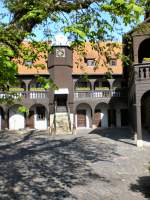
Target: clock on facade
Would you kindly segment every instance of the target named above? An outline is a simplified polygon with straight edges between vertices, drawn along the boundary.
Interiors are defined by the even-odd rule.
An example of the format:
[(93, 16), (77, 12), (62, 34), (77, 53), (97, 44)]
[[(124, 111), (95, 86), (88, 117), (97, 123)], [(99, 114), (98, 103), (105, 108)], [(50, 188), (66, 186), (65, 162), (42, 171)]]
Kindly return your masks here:
[(65, 49), (63, 48), (56, 48), (56, 57), (65, 57)]

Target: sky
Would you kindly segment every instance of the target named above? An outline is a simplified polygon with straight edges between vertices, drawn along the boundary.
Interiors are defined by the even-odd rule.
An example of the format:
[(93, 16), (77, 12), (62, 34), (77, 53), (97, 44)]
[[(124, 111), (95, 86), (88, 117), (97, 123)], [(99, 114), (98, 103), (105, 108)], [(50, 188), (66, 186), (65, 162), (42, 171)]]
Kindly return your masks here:
[[(49, 30), (52, 30), (52, 38), (48, 38), (51, 40), (55, 39), (53, 38), (55, 34), (65, 34), (61, 32), (61, 30), (62, 24), (58, 23), (59, 24), (51, 24), (48, 20), (46, 24), (45, 22), (45, 25), (41, 24), (43, 25), (37, 25), (33, 30), (34, 35), (35, 33), (35, 38), (33, 39), (36, 39), (38, 41), (44, 41), (49, 39), (45, 36), (44, 31), (47, 30), (45, 31)], [(5, 15), (0, 15), (0, 21), (7, 22), (11, 21), (11, 16), (9, 12), (4, 8), (3, 9), (3, 5), (1, 1), (0, 2), (0, 13), (2, 13)], [(118, 33), (115, 29), (115, 31), (112, 32), (114, 33), (112, 33), (115, 39), (113, 40), (118, 41), (122, 41), (122, 35), (119, 30)], [(131, 30), (131, 26), (126, 26), (122, 25), (122, 29), (124, 33), (125, 33)], [(106, 14), (105, 13), (103, 17), (108, 19), (110, 17)]]

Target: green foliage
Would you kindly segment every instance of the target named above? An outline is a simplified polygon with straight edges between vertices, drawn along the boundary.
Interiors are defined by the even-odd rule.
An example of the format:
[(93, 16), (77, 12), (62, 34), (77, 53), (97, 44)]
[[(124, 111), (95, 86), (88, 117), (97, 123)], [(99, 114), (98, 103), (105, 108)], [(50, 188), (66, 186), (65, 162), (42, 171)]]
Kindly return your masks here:
[(41, 87), (42, 88), (32, 88), (34, 87), (30, 88), (30, 91), (45, 91), (45, 89)]
[(37, 81), (41, 83), (42, 87), (46, 90), (50, 89), (57, 90), (58, 88), (56, 84), (51, 80), (53, 79), (45, 79), (44, 77), (40, 76), (38, 76), (37, 79)]
[(90, 87), (81, 87), (77, 86), (76, 89), (77, 91), (81, 91), (79, 90), (84, 91), (89, 91), (90, 89)]
[(150, 58), (145, 58), (142, 60), (146, 61), (150, 61)]
[(24, 88), (14, 87), (13, 88), (9, 88), (9, 91), (12, 91), (14, 92), (17, 91), (15, 92), (24, 91)]
[(18, 111), (18, 112), (22, 113), (26, 113), (28, 116), (29, 112), (29, 109), (27, 107), (23, 106), (19, 106)]
[(96, 89), (94, 90), (109, 90), (109, 87), (104, 87), (100, 86), (102, 87), (99, 86), (94, 88)]

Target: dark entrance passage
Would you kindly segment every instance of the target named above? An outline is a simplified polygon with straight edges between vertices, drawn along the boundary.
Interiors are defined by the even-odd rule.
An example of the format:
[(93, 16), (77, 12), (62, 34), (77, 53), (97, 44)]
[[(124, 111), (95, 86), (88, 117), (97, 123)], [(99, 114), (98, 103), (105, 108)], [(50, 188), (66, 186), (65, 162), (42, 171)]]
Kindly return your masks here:
[(124, 127), (128, 126), (128, 110), (126, 109), (121, 109), (121, 126)]
[(93, 123), (97, 126), (95, 127), (101, 127), (101, 110), (100, 109), (96, 109), (94, 115), (94, 122), (96, 123)]
[(147, 92), (143, 95), (143, 96), (141, 100), (141, 117), (142, 127), (146, 129), (150, 130), (150, 91), (149, 91)]
[(31, 110), (30, 109), (29, 114), (27, 117), (27, 121), (26, 126), (32, 129), (33, 127), (34, 129), (34, 112), (35, 111)]
[(67, 112), (67, 95), (65, 94), (58, 94), (60, 95), (55, 95), (55, 101), (57, 106), (56, 111), (57, 112)]
[(112, 109), (110, 110), (108, 110), (108, 126), (111, 127), (116, 127), (116, 110)]
[(77, 126), (80, 127), (86, 127), (86, 110), (77, 110)]

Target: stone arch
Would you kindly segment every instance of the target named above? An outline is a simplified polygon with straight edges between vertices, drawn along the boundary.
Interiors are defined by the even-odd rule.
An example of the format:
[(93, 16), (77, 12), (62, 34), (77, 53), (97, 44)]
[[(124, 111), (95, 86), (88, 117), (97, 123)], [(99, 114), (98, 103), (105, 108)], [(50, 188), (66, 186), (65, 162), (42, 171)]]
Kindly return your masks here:
[(29, 109), (29, 113), (27, 119), (27, 127), (31, 128), (44, 130), (48, 128), (48, 111), (45, 105), (41, 104), (33, 104)]
[(81, 103), (76, 106), (76, 110), (75, 123), (77, 128), (91, 128), (92, 126), (92, 110), (91, 106), (87, 103)]
[(20, 111), (18, 110), (20, 106), (23, 106), (20, 104), (15, 104), (11, 106), (10, 106), (8, 110), (9, 120), (9, 129), (14, 130), (24, 129), (25, 127), (25, 113), (18, 112)]
[(138, 62), (141, 63), (142, 63), (144, 58), (150, 58), (150, 53), (149, 49), (150, 43), (150, 38), (148, 38), (144, 40), (140, 43), (138, 51)]

